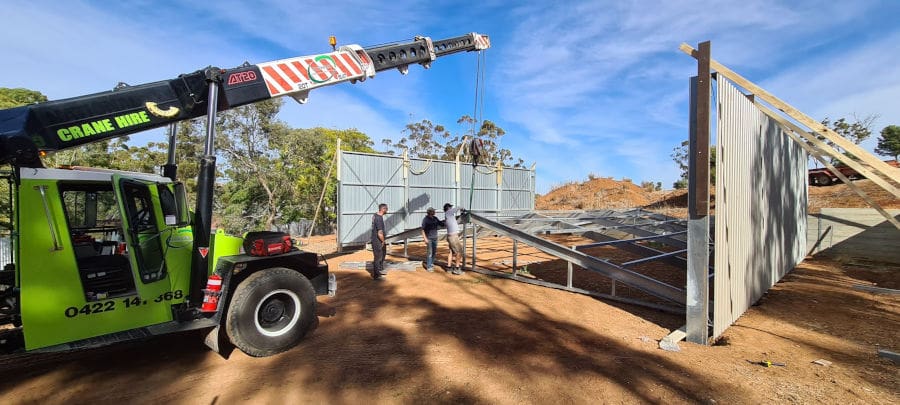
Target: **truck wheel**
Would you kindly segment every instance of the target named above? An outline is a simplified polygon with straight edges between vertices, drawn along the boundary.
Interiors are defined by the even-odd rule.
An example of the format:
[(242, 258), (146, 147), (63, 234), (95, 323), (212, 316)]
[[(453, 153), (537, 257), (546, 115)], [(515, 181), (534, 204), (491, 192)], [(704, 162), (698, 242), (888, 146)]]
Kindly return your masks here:
[(226, 324), (226, 333), (233, 344), (248, 355), (255, 357), (265, 357), (285, 351), (295, 346), (313, 326), (316, 319), (316, 297), (314, 289), (309, 280), (299, 272), (285, 268), (271, 268), (254, 273), (238, 285), (227, 311)]
[(832, 180), (831, 177), (825, 174), (820, 174), (816, 176), (816, 181), (819, 186), (828, 186), (832, 184)]

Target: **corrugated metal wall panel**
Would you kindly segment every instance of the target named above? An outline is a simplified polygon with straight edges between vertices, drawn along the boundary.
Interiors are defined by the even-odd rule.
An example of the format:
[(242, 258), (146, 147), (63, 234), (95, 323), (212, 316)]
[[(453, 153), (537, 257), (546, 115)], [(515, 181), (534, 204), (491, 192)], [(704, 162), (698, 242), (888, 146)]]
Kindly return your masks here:
[(403, 163), (402, 158), (394, 156), (382, 156), (367, 154), (361, 154), (341, 153), (343, 158), (341, 172), (345, 179), (344, 183), (360, 184), (389, 185), (403, 185), (401, 168)]
[(457, 204), (473, 211), (486, 212), (496, 212), (497, 202), (496, 188), (490, 189), (482, 189), (476, 188), (474, 191), (474, 198), (470, 198), (470, 189), (465, 188), (460, 191), (461, 199)]
[[(482, 212), (489, 212), (499, 216), (518, 216), (534, 209), (534, 171), (522, 168), (503, 168), (499, 185), (496, 171), (491, 168), (480, 166), (474, 171), (471, 165), (460, 164), (458, 176), (456, 162), (410, 158), (408, 167), (404, 168), (404, 157), (351, 152), (341, 152), (338, 209), (338, 246), (360, 245), (368, 242), (372, 214), (376, 211), (378, 202), (386, 202), (389, 206), (389, 212), (386, 216), (387, 234), (394, 234), (420, 226), (427, 207), (434, 207), (440, 216), (443, 204), (448, 202)], [(470, 192), (474, 179), (474, 196), (470, 202)]]
[(514, 210), (530, 211), (529, 200), (533, 199), (533, 195), (528, 191), (513, 191), (503, 190), (501, 196), (501, 210), (506, 211), (516, 211)]
[(718, 337), (773, 285), (800, 262), (805, 255), (807, 190), (806, 181), (807, 154), (783, 134), (777, 124), (756, 108), (741, 91), (725, 80), (720, 78), (718, 85), (716, 188), (714, 309), (713, 320), (713, 337)]
[(415, 186), (455, 188), (455, 182), (448, 183), (446, 179), (455, 179), (455, 162), (432, 160), (414, 159), (410, 159), (410, 186)]
[[(461, 176), (460, 181), (463, 188), (468, 189), (472, 186), (474, 179), (474, 187), (477, 189), (497, 189), (496, 173), (491, 168), (480, 166), (474, 171), (472, 166), (468, 164), (461, 164), (460, 169)], [(473, 179), (473, 170), (475, 174)]]

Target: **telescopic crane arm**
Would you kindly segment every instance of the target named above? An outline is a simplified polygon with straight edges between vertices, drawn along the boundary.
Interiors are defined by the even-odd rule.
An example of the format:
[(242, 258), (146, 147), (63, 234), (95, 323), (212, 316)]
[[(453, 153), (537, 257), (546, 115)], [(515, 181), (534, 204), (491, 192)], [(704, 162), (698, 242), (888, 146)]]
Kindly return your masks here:
[(246, 64), (232, 69), (206, 68), (168, 80), (133, 86), (121, 85), (110, 91), (4, 110), (0, 110), (0, 164), (8, 163), (20, 167), (41, 167), (39, 152), (62, 150), (94, 142), (135, 133), (208, 114), (208, 101), (211, 86), (217, 86), (216, 110), (220, 111), (276, 97), (289, 96), (302, 103), (306, 102), (310, 90), (345, 82), (357, 83), (373, 77), (378, 72), (395, 68), (405, 75), (410, 64), (419, 64), (427, 68), (436, 58), (459, 52), (483, 50), (490, 47), (489, 37), (476, 33), (470, 33), (462, 36), (434, 41), (427, 37), (417, 37), (412, 41), (365, 48), (355, 45), (342, 46), (331, 52), (254, 64)]

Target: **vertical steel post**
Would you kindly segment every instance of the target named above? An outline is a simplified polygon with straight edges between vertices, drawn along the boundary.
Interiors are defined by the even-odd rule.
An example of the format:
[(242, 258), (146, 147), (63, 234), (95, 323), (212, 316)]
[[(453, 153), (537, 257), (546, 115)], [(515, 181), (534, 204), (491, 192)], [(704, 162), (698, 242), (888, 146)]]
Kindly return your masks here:
[(467, 239), (467, 231), (468, 223), (463, 223), (460, 235), (462, 244), (461, 260), (462, 260), (460, 268), (464, 270), (466, 263), (466, 257), (465, 253), (467, 248), (466, 237)]
[(341, 140), (339, 137), (337, 140), (335, 154), (336, 152), (336, 180), (337, 178), (336, 187), (336, 220), (335, 229), (337, 250), (338, 254), (342, 252), (343, 244), (341, 227), (343, 212), (341, 204), (342, 172), (341, 167), (342, 163)]
[[(567, 284), (566, 284), (568, 288), (572, 288), (573, 270), (573, 266), (572, 262), (567, 262)], [(572, 250), (577, 250), (576, 246), (571, 246)]]
[(518, 271), (517, 268), (517, 240), (513, 239), (513, 255), (512, 260), (513, 276), (516, 276)]
[(408, 149), (405, 149), (403, 155), (403, 166), (402, 170), (403, 188), (403, 198), (402, 219), (402, 225), (401, 229), (411, 229), (408, 223), (409, 217), (411, 214), (409, 210), (410, 206), (409, 201), (409, 194), (410, 172), (411, 162), (408, 155)]
[(699, 43), (698, 76), (691, 79), (690, 92), (689, 166), (688, 198), (689, 208), (686, 301), (686, 337), (687, 341), (704, 345), (708, 343), (709, 331), (708, 327), (709, 321), (708, 305), (709, 283), (708, 275), (709, 261), (709, 201), (710, 165), (709, 161), (711, 93), (710, 42)]
[(477, 252), (476, 248), (477, 244), (477, 225), (473, 224), (472, 251), (471, 271), (475, 271), (476, 268)]

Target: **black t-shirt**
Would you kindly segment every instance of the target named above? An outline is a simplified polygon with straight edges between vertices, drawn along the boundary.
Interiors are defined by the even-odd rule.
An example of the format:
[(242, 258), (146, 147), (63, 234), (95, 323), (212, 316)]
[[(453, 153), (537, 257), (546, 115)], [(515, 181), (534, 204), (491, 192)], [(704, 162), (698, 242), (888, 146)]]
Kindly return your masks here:
[(378, 236), (378, 232), (379, 230), (386, 236), (384, 223), (382, 215), (374, 214), (372, 218), (372, 225), (371, 242), (374, 244), (380, 244), (381, 242)]
[(425, 233), (427, 238), (436, 239), (438, 235), (438, 230), (441, 225), (441, 221), (435, 216), (427, 216), (423, 218), (422, 227)]

